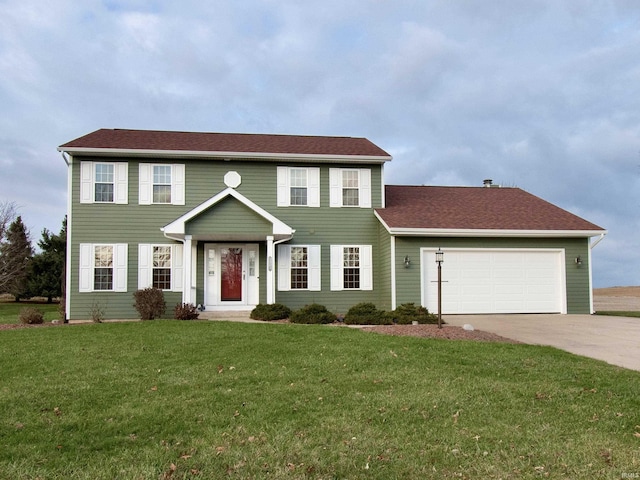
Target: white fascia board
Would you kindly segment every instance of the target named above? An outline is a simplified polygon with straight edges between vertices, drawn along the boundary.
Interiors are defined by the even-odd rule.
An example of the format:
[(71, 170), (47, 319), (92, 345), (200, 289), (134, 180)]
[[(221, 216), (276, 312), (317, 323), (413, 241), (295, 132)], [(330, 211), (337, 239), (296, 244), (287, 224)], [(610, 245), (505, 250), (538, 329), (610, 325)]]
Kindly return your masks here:
[(167, 225), (161, 229), (166, 236), (173, 235), (184, 235), (186, 222), (199, 215), (228, 196), (232, 196), (256, 213), (264, 218), (273, 225), (273, 235), (292, 235), (296, 231), (280, 220), (232, 188), (229, 187), (215, 195), (209, 199)]
[(382, 163), (393, 160), (391, 156), (344, 155), (299, 154), (287, 153), (253, 152), (200, 151), (170, 150), (121, 149), (107, 148), (95, 148), (73, 147), (65, 148), (57, 147), (58, 151), (71, 154), (93, 156), (159, 157), (181, 158), (204, 158), (217, 157), (223, 159), (254, 158), (276, 161), (320, 162), (325, 163)]
[(374, 216), (379, 220), (386, 230), (390, 233), (392, 233), (391, 229), (388, 225), (382, 218), (375, 209), (374, 212)]
[(404, 236), (458, 237), (518, 237), (561, 238), (572, 237), (579, 238), (599, 236), (607, 231), (571, 230), (513, 230), (491, 229), (432, 229), (410, 228), (390, 228), (381, 220), (386, 229), (393, 235)]

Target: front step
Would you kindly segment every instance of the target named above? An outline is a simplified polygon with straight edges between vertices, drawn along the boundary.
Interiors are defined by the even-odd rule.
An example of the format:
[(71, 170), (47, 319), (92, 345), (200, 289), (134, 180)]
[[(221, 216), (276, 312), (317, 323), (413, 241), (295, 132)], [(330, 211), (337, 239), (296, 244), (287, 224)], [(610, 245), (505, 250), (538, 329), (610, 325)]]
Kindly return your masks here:
[(260, 322), (256, 320), (250, 319), (250, 311), (219, 311), (205, 310), (200, 313), (198, 318), (205, 320), (225, 321), (248, 322)]

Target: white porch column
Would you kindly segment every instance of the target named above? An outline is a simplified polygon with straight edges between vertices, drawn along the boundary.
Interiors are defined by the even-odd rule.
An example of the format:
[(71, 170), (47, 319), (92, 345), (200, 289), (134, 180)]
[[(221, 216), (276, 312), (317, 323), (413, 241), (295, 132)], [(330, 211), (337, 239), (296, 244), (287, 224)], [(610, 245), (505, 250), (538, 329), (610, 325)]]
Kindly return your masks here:
[(267, 265), (266, 292), (267, 296), (266, 301), (267, 304), (271, 304), (275, 303), (275, 265), (273, 236), (266, 236), (267, 244)]
[(193, 303), (192, 288), (192, 235), (185, 235), (183, 251), (183, 279), (184, 283), (183, 288), (183, 303)]

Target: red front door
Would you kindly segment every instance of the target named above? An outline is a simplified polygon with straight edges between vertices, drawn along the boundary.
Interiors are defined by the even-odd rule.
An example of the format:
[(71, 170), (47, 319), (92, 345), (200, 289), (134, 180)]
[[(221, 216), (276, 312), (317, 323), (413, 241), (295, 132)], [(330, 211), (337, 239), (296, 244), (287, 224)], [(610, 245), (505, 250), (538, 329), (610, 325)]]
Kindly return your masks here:
[(242, 301), (243, 260), (242, 248), (223, 248), (221, 251), (221, 301)]

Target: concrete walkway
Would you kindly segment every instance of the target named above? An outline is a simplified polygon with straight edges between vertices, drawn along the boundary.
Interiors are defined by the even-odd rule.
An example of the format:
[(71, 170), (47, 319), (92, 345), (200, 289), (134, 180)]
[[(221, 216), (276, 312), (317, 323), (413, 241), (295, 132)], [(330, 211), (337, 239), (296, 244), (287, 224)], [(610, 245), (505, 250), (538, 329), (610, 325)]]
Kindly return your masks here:
[(476, 329), (493, 333), (529, 344), (548, 345), (573, 353), (601, 360), (611, 364), (640, 371), (640, 318), (591, 315), (554, 315), (550, 314), (508, 315), (444, 315), (443, 318), (448, 324), (460, 326), (470, 323)]

